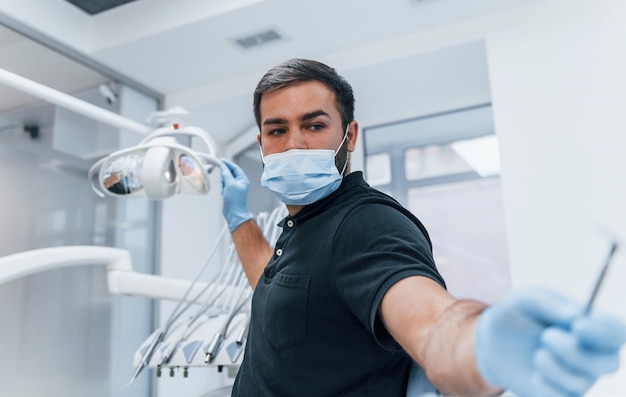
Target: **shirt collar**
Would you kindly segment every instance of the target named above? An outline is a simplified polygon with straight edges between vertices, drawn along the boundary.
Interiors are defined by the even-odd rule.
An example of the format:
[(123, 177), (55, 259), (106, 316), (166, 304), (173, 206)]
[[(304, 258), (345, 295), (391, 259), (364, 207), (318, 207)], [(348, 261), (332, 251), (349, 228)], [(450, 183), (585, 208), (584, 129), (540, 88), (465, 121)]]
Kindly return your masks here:
[(306, 206), (293, 217), (289, 216), (285, 217), (277, 226), (283, 227), (286, 220), (293, 219), (297, 223), (301, 223), (313, 217), (324, 210), (329, 204), (353, 188), (359, 186), (368, 186), (363, 177), (362, 171), (355, 171), (343, 177), (342, 182), (339, 188), (328, 196), (316, 202)]

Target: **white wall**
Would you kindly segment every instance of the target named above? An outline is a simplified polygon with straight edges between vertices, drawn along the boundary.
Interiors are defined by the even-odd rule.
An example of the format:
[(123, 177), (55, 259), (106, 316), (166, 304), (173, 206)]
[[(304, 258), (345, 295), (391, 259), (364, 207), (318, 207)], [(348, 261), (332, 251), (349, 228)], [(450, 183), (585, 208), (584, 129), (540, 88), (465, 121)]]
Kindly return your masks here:
[[(501, 144), (503, 186), (513, 281), (515, 287), (536, 284), (551, 286), (582, 301), (586, 301), (608, 248), (607, 234), (598, 225), (604, 225), (622, 236), (626, 236), (626, 188), (624, 178), (626, 148), (624, 108), (626, 101), (626, 55), (623, 50), (626, 33), (626, 3), (619, 1), (558, 1), (543, 3), (506, 17), (501, 23), (507, 27), (489, 34), (487, 42), (495, 125)], [(623, 254), (616, 262), (599, 305), (626, 319), (625, 262)], [(597, 386), (589, 396), (623, 395), (626, 388), (626, 365), (622, 365), (622, 370)]]
[(528, 23), (518, 23), (489, 37), (488, 44), (490, 75), (496, 130), (501, 141), (503, 178), (515, 283), (519, 286), (539, 282), (585, 298), (607, 245), (602, 243), (596, 225), (601, 223), (624, 235), (626, 231), (624, 202), (626, 189), (620, 181), (624, 167), (623, 155), (626, 151), (626, 140), (622, 132), (625, 126), (623, 114), (626, 56), (621, 49), (626, 29), (623, 22), (626, 17), (626, 4), (618, 1), (576, 2), (554, 1), (544, 6), (532, 8), (516, 17), (525, 16)]

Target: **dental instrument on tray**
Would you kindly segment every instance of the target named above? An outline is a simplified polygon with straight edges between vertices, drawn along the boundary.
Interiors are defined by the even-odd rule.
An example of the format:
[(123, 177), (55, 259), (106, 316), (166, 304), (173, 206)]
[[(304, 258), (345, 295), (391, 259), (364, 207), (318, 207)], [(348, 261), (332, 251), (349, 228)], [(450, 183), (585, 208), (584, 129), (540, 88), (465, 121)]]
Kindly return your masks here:
[[(218, 236), (215, 243), (206, 259), (202, 268), (172, 312), (166, 322), (164, 327), (157, 329), (153, 334), (153, 338), (143, 355), (132, 376), (126, 387), (130, 386), (145, 367), (147, 367), (154, 352), (159, 343), (161, 343), (172, 325), (178, 318), (183, 313), (198, 299), (205, 293), (208, 288), (212, 286), (212, 283), (208, 283), (206, 287), (197, 294), (195, 298), (182, 307), (187, 298), (208, 266), (222, 239), (226, 234), (227, 227), (223, 227)], [(220, 272), (215, 277), (216, 280), (219, 276)]]
[[(198, 309), (195, 315), (191, 316), (187, 322), (182, 325), (184, 331), (179, 336), (177, 340), (169, 341), (169, 345), (163, 350), (161, 357), (157, 364), (157, 368), (168, 363), (176, 348), (189, 337), (194, 330), (199, 326), (201, 316), (211, 309), (216, 311), (208, 316), (210, 316), (218, 314), (215, 305), (218, 299), (220, 299), (232, 282), (230, 281), (242, 273), (240, 266), (229, 265), (231, 266), (223, 266), (213, 283), (208, 285), (216, 285), (217, 287), (212, 289), (207, 297), (204, 304)], [(232, 246), (228, 256), (228, 260), (223, 263), (227, 264), (232, 264), (235, 259), (236, 252)]]
[(250, 322), (250, 313), (248, 312), (245, 320), (243, 326), (234, 342), (232, 342), (225, 347), (225, 349), (232, 363), (236, 363), (244, 349), (248, 334), (249, 330)]
[[(223, 229), (203, 267), (162, 328), (157, 329), (142, 345), (137, 353), (142, 358), (151, 346), (153, 353), (147, 360), (139, 360), (139, 365), (143, 362), (146, 367), (156, 368), (159, 376), (162, 366), (171, 368), (182, 367), (187, 372), (187, 367), (204, 365), (225, 366), (237, 366), (245, 344), (249, 319), (250, 303), (252, 292), (237, 256), (232, 240), (228, 240), (228, 249), (225, 260), (221, 262), (218, 272), (211, 279), (202, 290), (189, 297), (190, 292), (208, 266), (209, 262), (221, 240), (228, 235)], [(282, 230), (276, 225), (286, 216), (286, 209), (282, 206), (275, 209), (270, 213), (262, 212), (257, 215), (256, 220), (264, 235), (270, 244), (274, 244)], [(179, 318), (190, 310), (193, 304), (197, 307), (193, 314), (180, 323)], [(206, 357), (198, 360), (193, 359), (203, 344)], [(221, 354), (222, 347), (226, 350), (231, 344), (239, 347), (238, 351), (231, 350)], [(153, 343), (156, 336), (158, 341)]]
[(209, 363), (213, 362), (222, 346), (229, 327), (233, 319), (250, 300), (251, 296), (251, 289), (247, 285), (247, 281), (244, 274), (242, 280), (245, 284), (241, 285), (239, 295), (236, 304), (232, 306), (232, 308), (218, 332), (213, 337), (206, 348), (205, 363), (209, 364)]
[[(245, 347), (249, 331), (251, 316), (250, 308), (249, 307), (244, 322), (236, 339), (225, 347), (225, 349), (232, 363), (236, 363)], [(280, 233), (280, 229), (273, 226), (279, 221), (275, 219), (279, 214), (281, 219), (283, 214), (279, 211), (276, 211), (271, 214), (263, 213), (259, 214), (257, 222), (259, 225), (263, 225), (263, 236), (269, 236), (268, 240), (274, 242), (276, 241)]]

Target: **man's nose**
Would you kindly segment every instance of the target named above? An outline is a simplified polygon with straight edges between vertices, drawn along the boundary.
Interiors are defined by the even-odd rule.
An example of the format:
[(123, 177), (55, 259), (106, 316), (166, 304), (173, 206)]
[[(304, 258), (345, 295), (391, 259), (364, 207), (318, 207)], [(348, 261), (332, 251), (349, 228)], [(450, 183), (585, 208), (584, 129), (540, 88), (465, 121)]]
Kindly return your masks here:
[(288, 141), (287, 139), (285, 150), (298, 149), (306, 149), (306, 143), (304, 137), (304, 135), (298, 126), (294, 128), (290, 128), (288, 135)]

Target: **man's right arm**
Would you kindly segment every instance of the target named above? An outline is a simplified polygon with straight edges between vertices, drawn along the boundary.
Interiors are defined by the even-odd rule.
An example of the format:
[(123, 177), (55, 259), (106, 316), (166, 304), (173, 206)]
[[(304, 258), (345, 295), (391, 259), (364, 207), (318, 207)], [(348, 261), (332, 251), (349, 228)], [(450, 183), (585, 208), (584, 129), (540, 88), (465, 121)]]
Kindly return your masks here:
[(232, 233), (232, 237), (236, 250), (249, 283), (253, 289), (254, 289), (269, 260), (273, 254), (273, 250), (263, 235), (261, 230), (253, 219), (249, 219), (237, 227)]
[(265, 267), (274, 252), (250, 214), (247, 208), (247, 199), (249, 188), (249, 181), (244, 172), (235, 164), (227, 160), (222, 159), (221, 170), (223, 205), (223, 214), (232, 235), (233, 242), (245, 273), (250, 285), (254, 288)]

